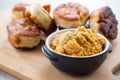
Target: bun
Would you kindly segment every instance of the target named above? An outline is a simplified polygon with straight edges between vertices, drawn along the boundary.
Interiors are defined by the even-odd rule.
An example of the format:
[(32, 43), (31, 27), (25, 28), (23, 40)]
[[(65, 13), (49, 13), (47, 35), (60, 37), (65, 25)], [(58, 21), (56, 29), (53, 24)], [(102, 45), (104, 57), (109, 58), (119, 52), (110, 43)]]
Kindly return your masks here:
[(117, 38), (118, 30), (117, 26), (118, 22), (116, 18), (114, 13), (112, 11), (110, 7), (106, 6), (98, 9), (97, 9), (91, 13), (90, 18), (90, 22), (89, 20), (90, 27), (92, 30), (96, 30), (98, 32), (102, 34), (107, 38), (110, 40), (115, 40), (113, 39)]
[(52, 19), (47, 11), (45, 11), (42, 7), (38, 7), (40, 6), (36, 4), (33, 4), (26, 7), (25, 17), (26, 16), (27, 17), (36, 24), (44, 31), (46, 32), (46, 30), (47, 32), (50, 27), (52, 23)]
[(17, 19), (24, 18), (25, 17), (24, 13), (26, 9), (24, 8), (28, 5), (30, 4), (23, 3), (19, 3), (15, 5), (12, 10), (12, 19)]
[(89, 10), (84, 6), (81, 5), (77, 3), (69, 3), (71, 2), (68, 3), (59, 5), (59, 6), (54, 9), (53, 14), (55, 21), (58, 27), (59, 26), (62, 28), (69, 28), (74, 27), (81, 26), (85, 24), (87, 19), (88, 19), (89, 14)]
[(39, 44), (40, 40), (40, 31), (39, 27), (35, 24), (32, 22), (28, 20), (30, 19), (25, 18), (23, 19), (11, 20), (9, 24), (7, 25), (8, 37), (9, 41), (14, 47), (19, 48), (33, 48), (37, 46)]
[[(31, 3), (24, 3), (20, 2), (22, 3), (18, 3), (13, 7), (12, 12), (12, 19), (17, 19), (24, 18), (25, 17), (25, 13), (26, 7), (27, 6), (31, 5), (33, 3), (29, 4)], [(42, 5), (43, 8), (48, 12), (50, 12), (50, 4), (46, 4)], [(40, 3), (39, 6), (40, 7), (41, 7)]]

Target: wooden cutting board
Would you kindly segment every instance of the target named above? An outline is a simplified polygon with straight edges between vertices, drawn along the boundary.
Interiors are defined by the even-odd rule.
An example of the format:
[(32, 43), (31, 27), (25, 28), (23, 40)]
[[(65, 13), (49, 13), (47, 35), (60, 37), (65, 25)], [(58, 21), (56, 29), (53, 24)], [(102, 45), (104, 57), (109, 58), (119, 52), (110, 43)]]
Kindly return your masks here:
[[(30, 50), (23, 50), (17, 49), (10, 45), (9, 41), (8, 43), (7, 35), (6, 26), (10, 19), (11, 15), (10, 10), (6, 10), (8, 11), (1, 12), (0, 15), (0, 69), (1, 69), (23, 80), (120, 80), (120, 76), (113, 75), (113, 72), (120, 68), (120, 34), (120, 30), (119, 28), (118, 38), (112, 42), (113, 47), (113, 51), (109, 54), (108, 54), (107, 58), (100, 68), (96, 71), (93, 73), (89, 75), (83, 76), (72, 76), (64, 73), (60, 71), (53, 67), (47, 58), (43, 55), (41, 51), (41, 47), (44, 43), (45, 42), (41, 42), (41, 43), (37, 48)], [(120, 26), (120, 25), (118, 25), (118, 29)]]

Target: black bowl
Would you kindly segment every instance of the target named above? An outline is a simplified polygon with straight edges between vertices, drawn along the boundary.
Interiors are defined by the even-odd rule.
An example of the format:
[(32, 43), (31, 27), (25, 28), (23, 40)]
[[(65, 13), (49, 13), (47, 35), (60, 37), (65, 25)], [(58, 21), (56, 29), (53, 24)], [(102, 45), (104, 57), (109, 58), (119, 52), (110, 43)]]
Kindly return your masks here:
[[(54, 38), (56, 34), (59, 34), (66, 31), (72, 31), (75, 29), (65, 29), (63, 30), (62, 30), (55, 32), (48, 36), (48, 38), (46, 40), (45, 45), (42, 46), (42, 51), (45, 56), (49, 59), (54, 66), (55, 67), (60, 70), (66, 72), (70, 74), (89, 74), (93, 72), (99, 68), (106, 58), (107, 54), (108, 53), (112, 51), (112, 47), (108, 40), (104, 37), (103, 37), (105, 40), (105, 47), (103, 51), (94, 55), (88, 56), (72, 56), (59, 53), (54, 50), (50, 47), (51, 41), (53, 40), (53, 36)], [(100, 36), (103, 36), (99, 34), (97, 34)]]

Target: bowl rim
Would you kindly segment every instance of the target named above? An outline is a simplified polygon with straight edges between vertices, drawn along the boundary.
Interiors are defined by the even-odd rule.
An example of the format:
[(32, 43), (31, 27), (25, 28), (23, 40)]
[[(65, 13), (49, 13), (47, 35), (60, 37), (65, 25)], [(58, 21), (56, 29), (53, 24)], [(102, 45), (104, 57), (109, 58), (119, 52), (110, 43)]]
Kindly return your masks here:
[(50, 44), (51, 41), (55, 36), (56, 35), (66, 31), (72, 31), (76, 29), (77, 28), (67, 28), (69, 29), (65, 29), (54, 32), (48, 36), (45, 42), (45, 44), (48, 50), (58, 55), (66, 57), (75, 58), (89, 58), (98, 56), (107, 52), (109, 48), (109, 42), (102, 34), (98, 33), (97, 32), (98, 36), (102, 36), (104, 39), (106, 43), (105, 46), (104, 50), (103, 50), (99, 53), (88, 56), (74, 56), (58, 53), (60, 52), (57, 52), (50, 47), (51, 42)]

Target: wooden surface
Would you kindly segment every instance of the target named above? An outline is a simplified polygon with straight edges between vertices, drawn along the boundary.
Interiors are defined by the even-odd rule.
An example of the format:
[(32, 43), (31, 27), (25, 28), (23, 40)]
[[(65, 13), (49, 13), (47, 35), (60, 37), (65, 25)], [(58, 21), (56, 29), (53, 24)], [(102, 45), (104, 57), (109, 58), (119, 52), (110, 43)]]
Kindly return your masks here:
[[(116, 76), (111, 73), (113, 72), (119, 68), (120, 68), (120, 51), (119, 53), (120, 47), (120, 33), (118, 34), (118, 38), (112, 42), (113, 48), (113, 49), (112, 53), (108, 54), (107, 58), (100, 68), (96, 71), (93, 73), (89, 75), (83, 76), (72, 76), (64, 73), (60, 71), (53, 67), (47, 58), (42, 54), (41, 49), (41, 45), (44, 45), (42, 44), (41, 44), (36, 48), (32, 50), (24, 50), (16, 49), (12, 46), (11, 45), (8, 41), (7, 36), (6, 26), (10, 19), (11, 15), (9, 10), (5, 11), (0, 13), (0, 69), (1, 69), (23, 80), (120, 80), (120, 76)], [(118, 33), (120, 31), (119, 29)], [(120, 27), (119, 25), (118, 27)]]

